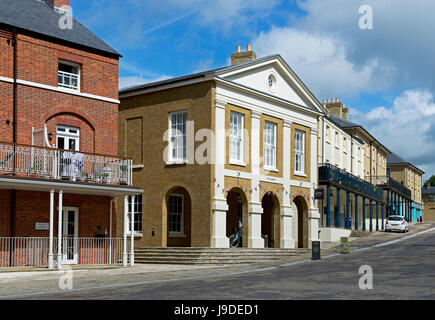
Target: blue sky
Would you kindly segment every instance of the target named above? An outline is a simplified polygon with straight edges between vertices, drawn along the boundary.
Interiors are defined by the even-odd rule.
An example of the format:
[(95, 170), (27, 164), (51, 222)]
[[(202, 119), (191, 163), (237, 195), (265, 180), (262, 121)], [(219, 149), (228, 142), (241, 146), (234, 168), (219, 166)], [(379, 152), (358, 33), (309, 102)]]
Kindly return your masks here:
[[(280, 53), (320, 101), (325, 98), (340, 98), (351, 110), (350, 119), (361, 123), (385, 145), (429, 174), (435, 174), (435, 82), (434, 43), (435, 23), (432, 16), (435, 11), (435, 2), (422, 0), (180, 0), (70, 0), (74, 16), (81, 22), (123, 55), (120, 64), (120, 87), (163, 79), (228, 65), (230, 53), (235, 51), (237, 45), (244, 47), (250, 43), (259, 56)], [(370, 5), (373, 11), (373, 30), (361, 30), (358, 23), (361, 16), (359, 9), (361, 5)]]

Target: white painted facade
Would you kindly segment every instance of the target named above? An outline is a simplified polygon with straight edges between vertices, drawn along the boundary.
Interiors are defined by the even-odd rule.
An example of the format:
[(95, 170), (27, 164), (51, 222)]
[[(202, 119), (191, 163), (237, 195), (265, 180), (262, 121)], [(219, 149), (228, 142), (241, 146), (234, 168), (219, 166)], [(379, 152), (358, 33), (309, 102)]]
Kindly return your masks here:
[(350, 173), (364, 180), (364, 159), (365, 149), (364, 144), (360, 139), (356, 138), (343, 130), (333, 122), (326, 117), (322, 117), (319, 127), (319, 150), (318, 161), (319, 165), (326, 163), (333, 165)]
[[(216, 135), (215, 142), (215, 177), (217, 181), (224, 182), (226, 177), (237, 177), (250, 180), (252, 189), (251, 201), (248, 205), (248, 220), (249, 224), (248, 247), (253, 248), (264, 248), (264, 242), (261, 232), (261, 219), (263, 212), (260, 195), (260, 190), (255, 188), (262, 181), (275, 183), (279, 187), (283, 187), (291, 193), (292, 187), (303, 187), (311, 190), (308, 206), (308, 243), (318, 240), (318, 230), (320, 215), (313, 199), (315, 187), (317, 183), (317, 149), (318, 119), (322, 114), (322, 107), (279, 56), (231, 71), (226, 74), (221, 74), (216, 78), (215, 121)], [(242, 172), (225, 169), (226, 150), (225, 127), (225, 110), (228, 104), (235, 105), (252, 111), (251, 126), (251, 172)], [(260, 118), (262, 114), (278, 118), (284, 120), (282, 145), (283, 151), (283, 174), (281, 178), (260, 174)], [(290, 164), (292, 143), (291, 132), (292, 125), (296, 123), (310, 128), (312, 134), (304, 138), (310, 139), (311, 151), (311, 158), (309, 162), (311, 176), (308, 183), (291, 179)], [(280, 248), (296, 248), (298, 236), (297, 219), (297, 209), (289, 196), (284, 196), (283, 201), (280, 205), (281, 239)], [(226, 235), (226, 213), (228, 209), (227, 201), (224, 194), (215, 186), (213, 206), (213, 226), (212, 247), (228, 247), (228, 239)], [(271, 89), (268, 85), (268, 80), (272, 74), (275, 82)]]

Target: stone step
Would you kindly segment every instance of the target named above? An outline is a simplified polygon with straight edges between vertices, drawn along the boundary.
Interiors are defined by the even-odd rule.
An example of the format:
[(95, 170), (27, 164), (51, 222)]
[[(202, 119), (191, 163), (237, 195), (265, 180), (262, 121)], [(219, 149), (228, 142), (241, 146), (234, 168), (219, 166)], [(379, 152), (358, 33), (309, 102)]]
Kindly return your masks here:
[(371, 235), (373, 233), (371, 233), (367, 231), (356, 230), (352, 230), (351, 235), (350, 233), (350, 237), (367, 237)]
[(172, 248), (142, 247), (135, 251), (135, 263), (170, 264), (193, 264), (197, 265), (248, 264), (261, 263), (283, 259), (309, 253), (310, 249), (260, 249), (238, 248), (234, 249), (228, 248)]

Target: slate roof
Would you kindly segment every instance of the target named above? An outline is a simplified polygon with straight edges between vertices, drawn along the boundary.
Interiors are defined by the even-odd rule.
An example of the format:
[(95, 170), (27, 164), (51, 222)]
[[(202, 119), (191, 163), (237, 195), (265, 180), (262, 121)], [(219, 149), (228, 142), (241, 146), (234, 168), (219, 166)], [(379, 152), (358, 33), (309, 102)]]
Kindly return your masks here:
[(214, 69), (204, 71), (197, 73), (187, 75), (168, 79), (156, 82), (153, 82), (124, 88), (119, 91), (119, 94), (121, 94), (141, 90), (179, 82), (183, 81), (196, 79), (200, 78), (204, 78), (208, 76), (218, 76), (220, 73), (230, 71), (234, 69), (246, 66), (266, 60), (280, 56), (278, 55), (267, 56), (262, 58), (251, 61), (246, 62), (231, 66), (226, 66)]
[(45, 2), (41, 0), (0, 0), (0, 24), (2, 24), (33, 32), (53, 38), (58, 39), (83, 46), (119, 56), (121, 55), (88, 29), (75, 19), (73, 19), (73, 28), (62, 30), (59, 26), (59, 20), (63, 14), (58, 12)]
[(404, 164), (411, 166), (423, 174), (426, 173), (424, 172), (411, 163), (405, 160), (398, 155), (394, 153), (390, 153), (392, 154), (387, 155), (387, 165)]

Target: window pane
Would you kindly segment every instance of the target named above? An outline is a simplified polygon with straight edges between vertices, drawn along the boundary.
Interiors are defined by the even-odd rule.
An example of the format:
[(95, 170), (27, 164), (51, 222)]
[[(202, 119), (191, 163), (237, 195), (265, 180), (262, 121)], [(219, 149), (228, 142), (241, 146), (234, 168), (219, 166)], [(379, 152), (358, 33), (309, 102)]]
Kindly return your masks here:
[(243, 146), (243, 115), (235, 112), (231, 112), (230, 117), (230, 159), (237, 161), (242, 161), (243, 157), (243, 152), (242, 154)]

